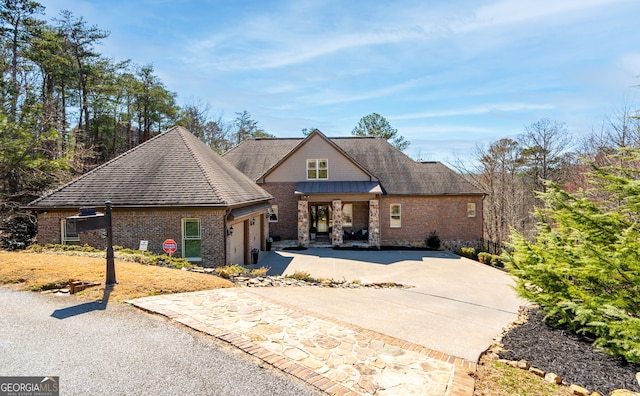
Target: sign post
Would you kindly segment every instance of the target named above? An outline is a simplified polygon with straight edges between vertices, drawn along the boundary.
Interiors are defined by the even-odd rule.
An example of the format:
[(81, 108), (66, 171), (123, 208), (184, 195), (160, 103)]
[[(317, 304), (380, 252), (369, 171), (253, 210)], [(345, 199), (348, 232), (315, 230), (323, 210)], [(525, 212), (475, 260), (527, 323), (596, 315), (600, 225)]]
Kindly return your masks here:
[(172, 239), (168, 239), (164, 241), (163, 245), (163, 249), (171, 258), (173, 253), (177, 250), (177, 243)]
[(107, 229), (106, 227), (107, 238), (106, 261), (107, 261), (106, 276), (106, 285), (113, 285), (117, 283), (116, 279), (114, 261), (113, 241), (112, 228), (111, 214), (112, 210), (112, 205), (111, 201), (105, 201), (105, 214)]

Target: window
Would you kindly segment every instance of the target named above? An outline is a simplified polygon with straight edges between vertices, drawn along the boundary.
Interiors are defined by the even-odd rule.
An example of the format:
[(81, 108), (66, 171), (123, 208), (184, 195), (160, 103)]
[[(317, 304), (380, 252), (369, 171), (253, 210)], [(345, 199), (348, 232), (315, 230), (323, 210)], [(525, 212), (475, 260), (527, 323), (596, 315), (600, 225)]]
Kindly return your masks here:
[(400, 228), (401, 226), (401, 205), (399, 204), (391, 204), (390, 207), (390, 227), (393, 228)]
[(67, 228), (67, 224), (65, 219), (61, 219), (61, 243), (64, 245), (79, 245), (80, 241), (79, 234), (75, 232), (71, 232)]
[(188, 218), (186, 219), (182, 219), (182, 247), (183, 257), (190, 261), (201, 261), (201, 224), (200, 219), (194, 219)]
[(278, 222), (278, 205), (272, 205), (270, 209), (267, 211), (268, 221), (271, 222)]
[(307, 179), (310, 180), (324, 179), (328, 179), (328, 159), (307, 159)]
[(468, 203), (467, 206), (467, 216), (470, 217), (476, 217), (476, 204), (474, 203)]
[(346, 227), (351, 227), (353, 226), (353, 222), (352, 217), (353, 219), (353, 213), (352, 204), (345, 204), (344, 203), (342, 212), (343, 226)]

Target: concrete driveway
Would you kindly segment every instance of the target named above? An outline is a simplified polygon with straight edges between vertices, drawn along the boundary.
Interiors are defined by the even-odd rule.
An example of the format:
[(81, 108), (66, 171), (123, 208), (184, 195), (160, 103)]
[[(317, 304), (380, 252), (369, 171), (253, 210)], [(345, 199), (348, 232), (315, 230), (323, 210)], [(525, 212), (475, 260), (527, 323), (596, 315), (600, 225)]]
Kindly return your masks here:
[(475, 362), (503, 327), (516, 318), (518, 307), (526, 303), (513, 292), (514, 281), (504, 272), (446, 252), (414, 251), (358, 251), (312, 248), (300, 251), (273, 251), (261, 260), (260, 265), (271, 267), (270, 274), (292, 274), (297, 271), (306, 271), (316, 278), (330, 278), (349, 281), (358, 280), (363, 283), (378, 282), (394, 282), (415, 286), (408, 289), (349, 289), (309, 287), (305, 288), (250, 288), (252, 293), (418, 344)]

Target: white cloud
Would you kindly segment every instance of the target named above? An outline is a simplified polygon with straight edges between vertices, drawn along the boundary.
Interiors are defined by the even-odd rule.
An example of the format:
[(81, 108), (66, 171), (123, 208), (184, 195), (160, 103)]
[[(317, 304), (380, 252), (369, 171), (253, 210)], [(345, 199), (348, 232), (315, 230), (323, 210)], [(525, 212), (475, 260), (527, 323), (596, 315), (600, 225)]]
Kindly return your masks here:
[(434, 112), (413, 113), (386, 117), (391, 120), (402, 120), (428, 118), (448, 117), (457, 116), (486, 114), (494, 112), (519, 112), (537, 110), (546, 110), (553, 109), (554, 105), (543, 104), (509, 103), (503, 104), (491, 104), (465, 108), (438, 111)]
[(471, 21), (466, 21), (456, 26), (454, 31), (463, 32), (473, 31), (489, 27), (493, 28), (498, 26), (509, 25), (521, 25), (536, 22), (540, 20), (546, 20), (558, 17), (565, 21), (569, 18), (576, 17), (579, 11), (594, 9), (611, 5), (616, 3), (630, 2), (634, 0), (564, 0), (560, 1), (554, 0), (500, 0), (479, 8), (475, 12), (475, 18)]
[(422, 84), (422, 79), (417, 79), (374, 90), (362, 92), (356, 94), (347, 92), (331, 92), (327, 90), (317, 94), (306, 97), (305, 100), (314, 105), (329, 105), (362, 101), (383, 97), (402, 92), (412, 89)]

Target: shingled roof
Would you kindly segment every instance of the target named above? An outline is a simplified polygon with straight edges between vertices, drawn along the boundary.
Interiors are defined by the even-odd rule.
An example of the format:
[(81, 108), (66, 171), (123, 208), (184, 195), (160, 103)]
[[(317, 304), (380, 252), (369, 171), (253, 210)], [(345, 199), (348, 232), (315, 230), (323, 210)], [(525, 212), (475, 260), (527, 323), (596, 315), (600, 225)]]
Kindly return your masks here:
[(74, 180), (28, 205), (32, 208), (59, 208), (87, 206), (102, 206), (108, 199), (117, 207), (214, 206), (233, 207), (269, 200), (271, 196), (248, 177), (182, 127), (174, 127)]
[[(339, 147), (355, 162), (379, 179), (385, 194), (396, 195), (422, 195), (426, 196), (441, 195), (479, 195), (484, 193), (440, 162), (416, 162), (394, 147), (385, 139), (378, 137), (338, 137), (329, 139)], [(257, 181), (286, 155), (297, 148), (304, 139), (300, 138), (257, 138), (245, 140), (224, 155), (227, 160), (252, 179)]]

